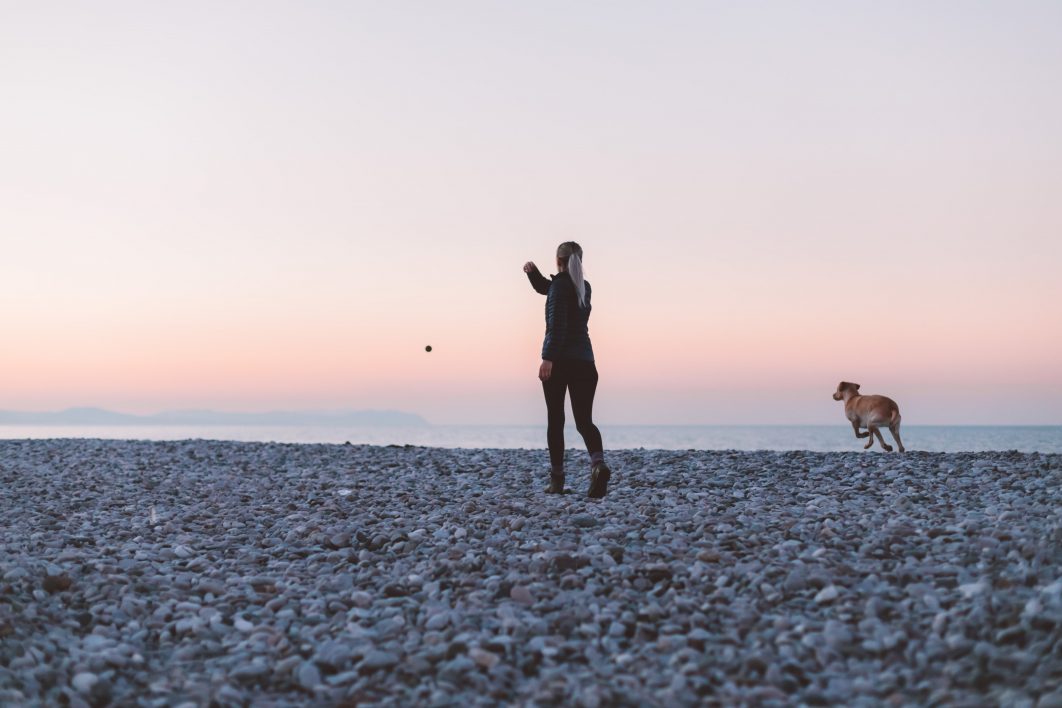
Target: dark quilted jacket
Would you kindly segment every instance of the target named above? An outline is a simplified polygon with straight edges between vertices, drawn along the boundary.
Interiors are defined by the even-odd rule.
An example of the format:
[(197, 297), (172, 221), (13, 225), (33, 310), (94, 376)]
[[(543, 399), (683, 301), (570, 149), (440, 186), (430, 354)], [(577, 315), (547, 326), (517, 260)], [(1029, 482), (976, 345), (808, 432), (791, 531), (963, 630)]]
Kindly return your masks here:
[(527, 274), (534, 289), (538, 292), (546, 295), (546, 331), (542, 351), (542, 359), (547, 361), (572, 360), (595, 361), (588, 331), (588, 320), (591, 309), (591, 288), (589, 282), (584, 281), (586, 308), (580, 308), (574, 284), (567, 272), (562, 272), (548, 280), (536, 268)]

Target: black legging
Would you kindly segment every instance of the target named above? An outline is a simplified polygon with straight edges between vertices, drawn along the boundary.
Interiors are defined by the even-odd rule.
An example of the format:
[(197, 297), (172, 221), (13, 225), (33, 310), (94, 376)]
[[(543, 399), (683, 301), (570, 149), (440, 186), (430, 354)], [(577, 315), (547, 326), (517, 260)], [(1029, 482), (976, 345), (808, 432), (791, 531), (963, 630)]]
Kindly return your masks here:
[(564, 458), (565, 391), (571, 391), (572, 409), (577, 428), (583, 439), (590, 454), (603, 452), (602, 436), (592, 419), (593, 402), (598, 380), (598, 374), (594, 362), (578, 360), (559, 360), (554, 362), (550, 378), (543, 383), (548, 416), (547, 438), (551, 463), (554, 469), (561, 469)]

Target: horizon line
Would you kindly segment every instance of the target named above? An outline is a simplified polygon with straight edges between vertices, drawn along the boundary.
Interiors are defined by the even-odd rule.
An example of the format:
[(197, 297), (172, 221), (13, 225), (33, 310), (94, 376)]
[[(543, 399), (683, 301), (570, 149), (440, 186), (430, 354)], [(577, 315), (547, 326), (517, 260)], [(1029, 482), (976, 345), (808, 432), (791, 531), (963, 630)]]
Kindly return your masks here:
[[(57, 416), (89, 412), (123, 417), (135, 420), (90, 422), (80, 421), (0, 421), (0, 426), (55, 425), (65, 426), (76, 425), (91, 426), (160, 425), (170, 427), (205, 425), (281, 426), (295, 424), (239, 421), (156, 421), (152, 419), (173, 415), (195, 414), (234, 417), (262, 418), (281, 415), (298, 416), (389, 415), (417, 418), (417, 422), (402, 423), (392, 422), (386, 427), (418, 426), (445, 427), (545, 427), (545, 422), (473, 422), (435, 423), (421, 414), (394, 408), (279, 408), (260, 411), (234, 410), (221, 410), (209, 408), (169, 408), (150, 413), (128, 413), (98, 406), (83, 405), (47, 410), (28, 410), (0, 409), (0, 416)], [(611, 422), (597, 421), (599, 426), (616, 427), (655, 427), (664, 428), (729, 427), (849, 427), (847, 421), (827, 422), (745, 422), (739, 421), (717, 422)], [(938, 422), (904, 423), (904, 428), (937, 427), (984, 427), (1043, 428), (1062, 427), (1061, 422), (1044, 422), (1004, 423), (1000, 422), (960, 423)], [(305, 424), (318, 426), (329, 425), (327, 421)], [(564, 427), (574, 429), (574, 422), (569, 420)], [(360, 423), (372, 427), (373, 423)]]

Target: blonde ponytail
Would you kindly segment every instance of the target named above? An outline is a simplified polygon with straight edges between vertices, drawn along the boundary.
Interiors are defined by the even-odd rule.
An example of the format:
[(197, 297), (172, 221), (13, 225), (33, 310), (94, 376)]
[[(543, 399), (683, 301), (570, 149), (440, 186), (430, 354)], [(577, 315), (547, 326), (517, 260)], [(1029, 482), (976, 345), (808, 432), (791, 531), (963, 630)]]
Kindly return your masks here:
[(580, 308), (585, 309), (586, 305), (585, 300), (585, 284), (582, 265), (580, 256), (573, 252), (568, 259), (568, 272), (574, 284)]
[(580, 308), (586, 309), (585, 283), (582, 262), (582, 249), (575, 241), (562, 243), (558, 248), (557, 255), (559, 259), (567, 258), (567, 271), (575, 287)]

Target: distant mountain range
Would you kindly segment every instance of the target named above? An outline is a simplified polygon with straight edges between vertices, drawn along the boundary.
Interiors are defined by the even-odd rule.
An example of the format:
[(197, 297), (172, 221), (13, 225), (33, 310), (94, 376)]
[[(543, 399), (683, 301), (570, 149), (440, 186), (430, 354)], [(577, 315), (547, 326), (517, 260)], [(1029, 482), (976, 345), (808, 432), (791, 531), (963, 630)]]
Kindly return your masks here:
[(0, 411), (0, 425), (22, 424), (45, 425), (250, 425), (283, 426), (292, 425), (365, 426), (422, 426), (429, 424), (417, 414), (387, 410), (331, 411), (282, 411), (258, 413), (230, 413), (205, 410), (185, 410), (165, 412), (151, 415), (137, 415), (120, 413), (92, 407), (81, 407), (52, 412), (28, 412)]

